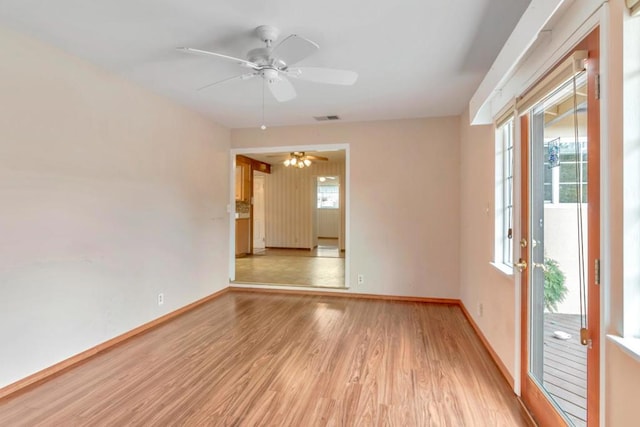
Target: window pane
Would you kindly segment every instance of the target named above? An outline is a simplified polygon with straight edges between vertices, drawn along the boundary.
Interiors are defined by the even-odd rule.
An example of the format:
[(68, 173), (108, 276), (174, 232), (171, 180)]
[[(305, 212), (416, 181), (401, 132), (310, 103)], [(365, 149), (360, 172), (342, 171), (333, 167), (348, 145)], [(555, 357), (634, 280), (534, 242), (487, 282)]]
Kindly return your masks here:
[(514, 153), (513, 138), (513, 117), (497, 130), (496, 135), (496, 153), (495, 161), (496, 173), (495, 238), (495, 252), (494, 259), (496, 263), (500, 263), (510, 267), (512, 266), (513, 242), (510, 230), (513, 226), (512, 199), (513, 201), (513, 157)]
[(552, 187), (551, 183), (545, 183), (544, 186), (544, 201), (547, 202), (552, 202)]
[(559, 203), (577, 203), (576, 188), (576, 184), (562, 184), (561, 182), (559, 190), (560, 195), (559, 196)]
[(576, 171), (576, 165), (573, 163), (561, 163), (560, 168), (560, 184), (571, 182), (577, 182)]
[(317, 202), (317, 208), (335, 209), (339, 209), (339, 185), (329, 185), (325, 184), (323, 185), (318, 185)]

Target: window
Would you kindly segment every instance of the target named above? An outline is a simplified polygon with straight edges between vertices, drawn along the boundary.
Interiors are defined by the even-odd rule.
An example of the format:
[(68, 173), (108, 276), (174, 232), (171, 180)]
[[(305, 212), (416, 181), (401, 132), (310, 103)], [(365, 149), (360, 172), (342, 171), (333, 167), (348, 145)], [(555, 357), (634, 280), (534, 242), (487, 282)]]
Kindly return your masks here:
[[(557, 138), (545, 142), (545, 155), (544, 197), (545, 203), (577, 203), (579, 190), (583, 203), (587, 203), (587, 148), (586, 139), (579, 140), (577, 145), (573, 139), (569, 140), (565, 138)], [(579, 181), (580, 185), (576, 185)]]
[(636, 17), (627, 19), (624, 23), (624, 41), (623, 63), (624, 71), (623, 90), (624, 156), (622, 160), (623, 183), (623, 197), (624, 221), (623, 226), (624, 250), (623, 254), (624, 282), (621, 289), (615, 284), (611, 286), (616, 299), (621, 298), (623, 303), (622, 313), (614, 313), (614, 323), (620, 322), (623, 327), (620, 334), (629, 342), (635, 342), (635, 354), (640, 359), (640, 178), (640, 115), (640, 51), (639, 47), (640, 33), (640, 19)]
[(495, 247), (494, 262), (500, 267), (512, 272), (513, 260), (513, 189), (514, 185), (513, 170), (514, 148), (514, 119), (512, 115), (508, 120), (499, 126), (496, 133), (496, 158), (495, 163), (496, 167), (495, 220)]
[(317, 208), (322, 209), (339, 209), (339, 185), (337, 182), (337, 177), (318, 177), (317, 196)]

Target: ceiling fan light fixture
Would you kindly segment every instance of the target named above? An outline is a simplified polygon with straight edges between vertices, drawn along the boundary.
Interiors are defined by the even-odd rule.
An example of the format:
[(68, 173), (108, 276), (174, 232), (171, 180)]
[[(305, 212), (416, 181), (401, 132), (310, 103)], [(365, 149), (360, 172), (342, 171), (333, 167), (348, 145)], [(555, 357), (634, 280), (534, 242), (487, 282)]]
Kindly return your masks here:
[(262, 71), (263, 78), (266, 80), (270, 83), (280, 80), (279, 74), (277, 70), (272, 68), (267, 68)]
[(304, 152), (291, 152), (288, 157), (288, 158), (283, 161), (284, 167), (289, 167), (289, 166), (300, 169), (311, 166), (314, 160), (328, 160), (328, 158), (319, 156), (308, 155)]

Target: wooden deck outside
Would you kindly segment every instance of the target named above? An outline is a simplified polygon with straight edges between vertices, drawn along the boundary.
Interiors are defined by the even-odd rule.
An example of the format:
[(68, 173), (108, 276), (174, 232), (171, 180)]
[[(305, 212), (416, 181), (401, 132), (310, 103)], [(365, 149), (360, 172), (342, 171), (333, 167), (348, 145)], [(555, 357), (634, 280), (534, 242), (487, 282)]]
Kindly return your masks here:
[[(580, 322), (580, 315), (553, 313), (545, 313), (544, 348), (544, 387), (576, 426), (586, 426), (586, 347), (581, 345), (579, 340)], [(562, 331), (570, 334), (571, 338), (567, 340), (556, 339), (553, 335), (554, 331)]]

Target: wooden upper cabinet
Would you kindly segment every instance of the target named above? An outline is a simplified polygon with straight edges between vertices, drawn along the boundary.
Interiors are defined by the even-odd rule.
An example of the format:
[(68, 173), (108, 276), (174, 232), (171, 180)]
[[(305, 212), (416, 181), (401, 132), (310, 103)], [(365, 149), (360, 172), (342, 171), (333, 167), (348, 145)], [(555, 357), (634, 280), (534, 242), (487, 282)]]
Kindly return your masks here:
[(235, 197), (236, 201), (243, 201), (249, 203), (251, 202), (253, 181), (253, 170), (269, 174), (271, 171), (271, 164), (266, 163), (243, 156), (239, 155), (236, 158), (235, 185)]
[(242, 192), (243, 181), (242, 176), (242, 167), (239, 165), (237, 165), (235, 171), (235, 200), (238, 201), (242, 200), (243, 193)]
[(235, 183), (235, 199), (238, 201), (242, 201), (249, 202), (251, 198), (252, 174), (252, 167), (251, 160), (242, 156), (237, 156), (236, 160)]

